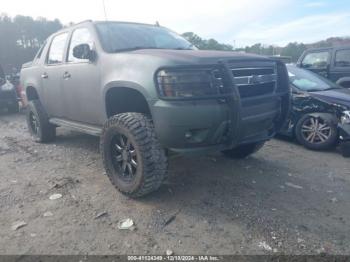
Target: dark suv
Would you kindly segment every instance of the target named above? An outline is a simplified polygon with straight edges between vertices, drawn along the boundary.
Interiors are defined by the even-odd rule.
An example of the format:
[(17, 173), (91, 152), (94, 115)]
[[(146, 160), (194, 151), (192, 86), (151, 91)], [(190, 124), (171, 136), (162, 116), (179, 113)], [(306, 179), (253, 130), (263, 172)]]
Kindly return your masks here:
[(283, 63), (259, 56), (217, 51), (200, 51), (180, 36), (166, 28), (154, 25), (117, 22), (95, 22), (87, 21), (62, 30), (51, 36), (32, 62), (24, 65), (21, 72), (21, 83), (25, 90), (29, 101), (27, 119), (29, 129), (35, 141), (46, 142), (54, 139), (56, 126), (63, 126), (100, 137), (100, 148), (106, 172), (112, 183), (123, 193), (133, 197), (141, 196), (158, 189), (166, 178), (167, 170), (167, 159), (166, 154), (169, 150), (183, 153), (217, 151), (223, 151), (228, 157), (244, 157), (255, 152), (281, 128), (289, 110), (290, 94), (287, 69)]
[(350, 88), (350, 46), (345, 46), (341, 47), (337, 47), (323, 48), (311, 49), (307, 50), (302, 54), (297, 63), (298, 67), (310, 70), (321, 75), (322, 76), (346, 88)]
[(7, 108), (8, 112), (13, 113), (18, 113), (19, 111), (19, 103), (17, 95), (15, 86), (9, 81), (8, 81), (6, 76), (0, 64), (0, 108)]

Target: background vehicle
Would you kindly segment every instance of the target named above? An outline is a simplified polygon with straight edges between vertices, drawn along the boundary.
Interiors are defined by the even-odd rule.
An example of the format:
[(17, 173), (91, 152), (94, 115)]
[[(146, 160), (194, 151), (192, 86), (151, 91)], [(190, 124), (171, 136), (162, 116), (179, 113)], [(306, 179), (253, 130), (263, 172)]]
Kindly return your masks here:
[(314, 72), (319, 74), (324, 77), (346, 88), (350, 88), (350, 46), (344, 47), (320, 48), (306, 50), (301, 56), (298, 61), (297, 65), (302, 68), (307, 69)]
[(16, 90), (13, 84), (10, 83), (5, 75), (1, 65), (0, 66), (0, 108), (7, 108), (7, 110), (11, 113), (15, 113), (19, 112), (19, 105)]
[(327, 149), (335, 146), (340, 139), (343, 144), (343, 152), (346, 156), (348, 142), (350, 138), (350, 90), (339, 86), (316, 74), (306, 70), (298, 68), (293, 65), (287, 65), (292, 92), (292, 108), (289, 120), (286, 125), (281, 131), (282, 134), (296, 137), (298, 141), (306, 147), (311, 149), (318, 150)]
[(21, 104), (24, 108), (26, 106), (23, 95), (23, 90), (20, 84), (20, 72), (15, 68), (13, 68), (11, 73), (8, 77), (8, 79), (10, 82), (14, 87), (15, 88), (17, 97), (19, 102), (21, 102)]
[(112, 183), (122, 192), (133, 197), (141, 196), (158, 189), (167, 176), (167, 166), (166, 149), (182, 153), (203, 152), (210, 150), (223, 151), (228, 157), (244, 157), (260, 149), (265, 141), (273, 137), (283, 124), (288, 112), (290, 96), (287, 71), (284, 63), (257, 56), (215, 51), (199, 51), (179, 35), (163, 27), (143, 24), (114, 22), (94, 22), (88, 21), (60, 31), (49, 38), (46, 45), (39, 51), (33, 62), (24, 65), (21, 74), (21, 82), (25, 89), (29, 101), (27, 119), (29, 130), (36, 141), (47, 142), (54, 139), (56, 126), (63, 126), (93, 135), (101, 136), (101, 152), (106, 172)]

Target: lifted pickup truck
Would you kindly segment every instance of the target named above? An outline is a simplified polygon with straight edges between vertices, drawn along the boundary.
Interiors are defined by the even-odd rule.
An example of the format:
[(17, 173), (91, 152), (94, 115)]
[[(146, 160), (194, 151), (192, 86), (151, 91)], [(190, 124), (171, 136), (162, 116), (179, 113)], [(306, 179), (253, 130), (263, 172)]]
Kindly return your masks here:
[(343, 46), (339, 47), (319, 48), (305, 50), (297, 62), (297, 66), (314, 72), (319, 74), (324, 77), (346, 88), (350, 88), (350, 46)]
[(100, 137), (100, 149), (106, 173), (114, 185), (123, 193), (132, 197), (138, 197), (158, 189), (167, 177), (167, 152), (170, 150), (182, 153), (221, 151), (229, 157), (245, 157), (255, 152), (281, 128), (289, 110), (290, 92), (286, 67), (282, 62), (258, 56), (216, 51), (200, 51), (180, 36), (163, 27), (153, 25), (119, 22), (97, 22), (87, 21), (62, 30), (49, 37), (32, 62), (24, 65), (21, 72), (21, 83), (25, 90), (29, 102), (27, 116), (28, 128), (34, 139), (39, 142), (48, 142), (54, 139), (56, 127), (63, 126)]

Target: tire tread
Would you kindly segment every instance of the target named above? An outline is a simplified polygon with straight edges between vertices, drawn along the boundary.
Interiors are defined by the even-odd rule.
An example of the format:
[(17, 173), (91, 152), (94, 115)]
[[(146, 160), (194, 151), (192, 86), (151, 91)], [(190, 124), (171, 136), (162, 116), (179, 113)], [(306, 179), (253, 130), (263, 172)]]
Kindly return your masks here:
[[(150, 193), (158, 189), (167, 177), (167, 169), (168, 165), (167, 158), (156, 136), (153, 124), (150, 118), (143, 114), (139, 113), (123, 113), (111, 117), (106, 123), (103, 128), (100, 145), (102, 156), (104, 166), (105, 166), (107, 175), (114, 186), (122, 193), (134, 198), (140, 197)], [(104, 134), (111, 126), (123, 126), (132, 134), (136, 141), (143, 159), (143, 176), (141, 185), (135, 191), (125, 191), (117, 184), (113, 178), (113, 172), (109, 168), (106, 161), (105, 150)]]

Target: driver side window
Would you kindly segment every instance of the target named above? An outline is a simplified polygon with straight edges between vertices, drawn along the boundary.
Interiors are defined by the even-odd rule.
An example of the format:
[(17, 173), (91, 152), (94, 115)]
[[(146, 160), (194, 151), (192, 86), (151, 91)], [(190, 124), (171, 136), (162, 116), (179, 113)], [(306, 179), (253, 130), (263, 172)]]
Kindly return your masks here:
[(75, 30), (74, 31), (72, 35), (69, 49), (68, 58), (68, 62), (81, 62), (88, 61), (88, 59), (80, 59), (76, 57), (74, 57), (73, 52), (74, 47), (75, 47), (82, 44), (88, 44), (90, 47), (90, 49), (93, 49), (93, 40), (91, 35), (88, 29), (86, 28), (79, 28)]
[(310, 68), (321, 69), (326, 68), (328, 63), (329, 53), (328, 51), (323, 51), (321, 52), (315, 52), (307, 54), (304, 58), (302, 62), (302, 67), (306, 68)]

